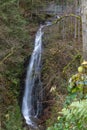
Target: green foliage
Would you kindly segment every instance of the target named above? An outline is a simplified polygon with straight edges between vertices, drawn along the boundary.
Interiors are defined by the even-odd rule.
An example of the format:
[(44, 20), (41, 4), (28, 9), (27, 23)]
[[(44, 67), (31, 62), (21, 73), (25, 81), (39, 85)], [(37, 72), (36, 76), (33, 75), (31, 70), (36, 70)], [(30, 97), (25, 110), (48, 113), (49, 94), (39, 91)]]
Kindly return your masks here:
[(7, 113), (5, 115), (5, 122), (3, 122), (5, 127), (5, 129), (3, 127), (3, 130), (24, 130), (26, 130), (22, 128), (22, 124), (21, 117), (20, 110), (18, 106), (18, 104), (16, 104), (14, 105), (9, 107)]
[(7, 33), (8, 31), (8, 34), (14, 37), (19, 38), (22, 40), (25, 40), (28, 36), (28, 32), (25, 28), (26, 24), (27, 26), (27, 22), (26, 20), (23, 16), (19, 7), (18, 2), (17, 0), (7, 0), (9, 1), (3, 0), (5, 1), (0, 1), (0, 17), (1, 21), (5, 24), (4, 25), (8, 27), (6, 31)]
[(63, 115), (58, 117), (58, 122), (53, 125), (53, 126), (48, 128), (47, 130), (72, 130), (70, 129), (74, 130), (78, 130), (76, 129), (81, 130), (86, 130), (87, 128), (87, 99), (80, 101), (75, 101), (71, 103), (72, 104), (67, 107), (68, 108), (61, 109), (63, 110), (59, 113)]
[(82, 98), (81, 97), (81, 94), (83, 99), (87, 93), (87, 75), (85, 71), (85, 67), (84, 69), (81, 65), (78, 69), (78, 73), (72, 76), (69, 81), (68, 89), (69, 93), (73, 94), (71, 93), (77, 93), (78, 97)]
[[(72, 129), (73, 130), (78, 130), (76, 129), (82, 130), (86, 130), (87, 128), (87, 124), (86, 126), (87, 122), (87, 99), (85, 100), (79, 101), (75, 101), (71, 103), (72, 104), (67, 107), (69, 108), (65, 108), (61, 110), (63, 111), (59, 113), (63, 114), (64, 119), (63, 124), (64, 122), (64, 128), (68, 128), (68, 130)], [(59, 121), (61, 120), (60, 118)]]
[[(87, 128), (87, 95), (86, 97), (87, 93), (87, 74), (81, 70), (81, 71), (77, 73), (79, 74), (74, 75), (70, 78), (69, 83), (68, 89), (69, 93), (67, 97), (66, 98), (65, 102), (64, 107), (60, 113), (59, 111), (59, 115), (57, 119), (56, 123), (54, 123), (50, 128), (49, 126), (47, 130), (86, 130)], [(85, 86), (85, 90), (84, 88)]]

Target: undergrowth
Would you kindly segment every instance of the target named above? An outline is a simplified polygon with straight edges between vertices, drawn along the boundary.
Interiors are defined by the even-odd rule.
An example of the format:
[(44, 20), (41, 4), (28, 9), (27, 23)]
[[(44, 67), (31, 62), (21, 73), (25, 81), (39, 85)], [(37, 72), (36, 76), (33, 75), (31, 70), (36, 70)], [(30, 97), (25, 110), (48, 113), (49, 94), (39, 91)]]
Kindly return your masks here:
[(26, 129), (22, 128), (22, 124), (21, 119), (20, 109), (18, 105), (19, 104), (15, 104), (13, 105), (8, 107), (7, 111), (5, 115), (5, 121), (3, 122), (4, 124), (4, 128), (1, 129), (3, 130), (24, 130)]
[[(60, 112), (57, 111), (58, 116), (56, 121), (50, 126), (46, 129), (49, 130), (87, 130), (87, 76), (86, 72), (87, 68), (87, 65), (85, 66), (82, 65), (82, 66), (78, 68), (78, 73), (72, 76), (70, 80), (69, 79), (68, 91), (69, 93), (67, 97), (66, 98), (63, 108)], [(51, 122), (50, 118), (49, 121)]]

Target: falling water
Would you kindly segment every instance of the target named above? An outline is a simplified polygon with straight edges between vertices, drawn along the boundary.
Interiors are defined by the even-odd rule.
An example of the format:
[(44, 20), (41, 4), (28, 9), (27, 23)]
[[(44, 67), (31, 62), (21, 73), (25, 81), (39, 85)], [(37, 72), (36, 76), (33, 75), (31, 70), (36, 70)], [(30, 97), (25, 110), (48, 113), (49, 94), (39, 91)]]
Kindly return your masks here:
[(42, 89), (41, 78), (41, 62), (42, 46), (42, 39), (43, 33), (42, 29), (46, 26), (48, 26), (52, 24), (50, 23), (46, 23), (46, 25), (44, 25), (40, 26), (40, 27), (36, 34), (35, 43), (34, 49), (31, 57), (30, 63), (28, 67), (27, 72), (25, 83), (25, 89), (23, 98), (22, 109), (22, 113), (27, 124), (33, 126), (35, 126), (35, 122), (33, 122), (32, 118), (33, 116), (33, 120), (35, 118), (38, 118), (41, 113), (43, 108), (42, 105), (41, 100), (42, 102), (43, 97), (43, 93), (40, 93), (41, 89)]

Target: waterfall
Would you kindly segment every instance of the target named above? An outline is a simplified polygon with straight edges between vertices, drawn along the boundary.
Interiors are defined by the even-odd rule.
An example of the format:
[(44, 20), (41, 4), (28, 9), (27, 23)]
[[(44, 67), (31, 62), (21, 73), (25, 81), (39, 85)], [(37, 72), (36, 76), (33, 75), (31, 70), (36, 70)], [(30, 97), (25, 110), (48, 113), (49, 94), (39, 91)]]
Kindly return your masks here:
[(42, 103), (41, 102), (43, 98), (43, 92), (40, 90), (42, 90), (41, 77), (41, 62), (42, 46), (42, 39), (43, 33), (42, 29), (47, 26), (51, 25), (51, 23), (49, 22), (47, 23), (45, 24), (47, 25), (41, 25), (39, 29), (36, 34), (35, 43), (34, 49), (31, 57), (30, 62), (28, 66), (26, 78), (25, 83), (25, 89), (23, 98), (22, 107), (22, 112), (23, 116), (26, 121), (26, 122), (28, 125), (35, 126), (35, 124), (32, 120), (32, 116), (34, 118), (38, 118), (41, 113), (43, 109)]

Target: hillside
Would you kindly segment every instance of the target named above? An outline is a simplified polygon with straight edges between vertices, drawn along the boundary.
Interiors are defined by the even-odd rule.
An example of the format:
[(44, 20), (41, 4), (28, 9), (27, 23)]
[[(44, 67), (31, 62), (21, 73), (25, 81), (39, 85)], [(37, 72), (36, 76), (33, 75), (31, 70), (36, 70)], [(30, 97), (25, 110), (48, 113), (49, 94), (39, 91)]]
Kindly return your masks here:
[[(35, 35), (41, 23), (45, 21), (51, 20), (54, 18), (50, 18), (49, 15), (41, 15), (38, 17), (39, 16), (32, 13), (36, 11), (35, 9), (43, 7), (43, 4), (45, 7), (46, 2), (44, 1), (38, 1), (31, 6), (31, 3), (27, 0), (27, 2), (23, 1), (19, 2), (18, 4), (16, 0), (9, 0), (8, 2), (4, 0), (3, 2), (0, 2), (0, 126), (2, 130), (25, 130), (26, 128), (25, 121), (24, 123), (23, 117), (21, 117), (20, 107), (19, 105), (21, 101), (19, 100), (20, 90), (23, 86), (22, 87), (22, 82), (24, 82), (25, 78), (25, 74), (28, 63), (28, 58), (30, 57), (33, 50), (34, 45)], [(51, 123), (51, 124), (56, 120), (57, 114), (55, 118), (55, 115), (56, 111), (57, 111), (61, 110), (64, 101), (67, 94), (67, 90), (66, 89), (68, 80), (73, 73), (76, 73), (77, 69), (77, 68), (80, 64), (82, 60), (82, 37), (80, 32), (80, 39), (79, 36), (75, 38), (74, 37), (74, 24), (71, 22), (76, 20), (73, 17), (67, 18), (62, 21), (62, 19), (59, 23), (52, 26), (47, 27), (42, 31), (44, 31), (43, 42), (42, 65), (42, 69), (41, 74), (42, 75), (43, 87), (45, 94), (44, 103), (43, 103), (45, 107), (43, 116), (41, 118), (39, 124), (43, 126), (44, 125), (45, 127), (45, 121), (50, 118), (53, 119)], [(56, 87), (56, 91), (58, 96), (57, 99), (57, 104), (55, 103), (56, 101), (56, 95), (51, 93), (51, 88), (55, 86)], [(80, 26), (80, 30), (81, 32), (81, 24)], [(47, 125), (50, 125), (49, 121)], [(54, 109), (53, 107), (52, 109), (53, 105), (54, 103)], [(78, 25), (79, 28), (79, 22), (77, 25)], [(53, 108), (55, 112), (53, 112)]]

